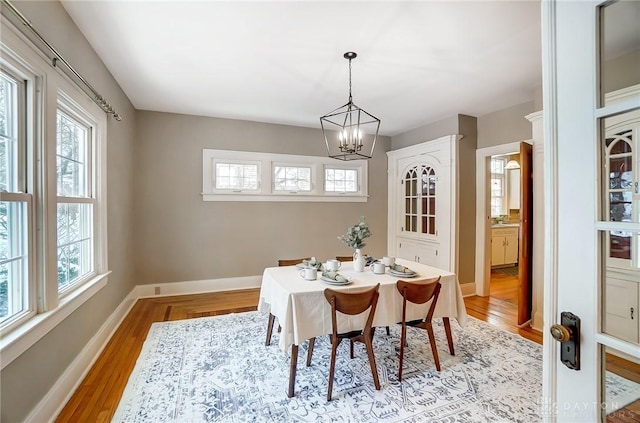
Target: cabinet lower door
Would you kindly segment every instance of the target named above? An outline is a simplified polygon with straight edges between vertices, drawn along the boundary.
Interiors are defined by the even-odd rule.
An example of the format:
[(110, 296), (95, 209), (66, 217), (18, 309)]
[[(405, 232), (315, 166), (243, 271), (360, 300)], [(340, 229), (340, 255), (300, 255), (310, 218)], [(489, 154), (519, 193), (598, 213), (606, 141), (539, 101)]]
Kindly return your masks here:
[(505, 245), (505, 237), (492, 237), (491, 244), (491, 266), (501, 265), (505, 263), (504, 259)]
[(518, 262), (518, 235), (510, 235), (505, 237), (504, 264), (514, 264)]
[(630, 342), (639, 342), (638, 306), (639, 296), (639, 284), (633, 281), (629, 281), (614, 277), (607, 277), (605, 288), (605, 305), (604, 328), (605, 332), (611, 335)]

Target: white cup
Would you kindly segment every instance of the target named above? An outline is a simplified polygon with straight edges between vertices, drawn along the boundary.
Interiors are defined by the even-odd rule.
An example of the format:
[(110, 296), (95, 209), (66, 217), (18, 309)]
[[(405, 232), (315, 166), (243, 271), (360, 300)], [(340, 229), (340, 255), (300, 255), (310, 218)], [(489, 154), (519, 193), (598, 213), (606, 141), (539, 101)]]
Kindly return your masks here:
[(309, 267), (300, 271), (300, 276), (307, 280), (316, 280), (317, 278), (317, 269), (313, 267)]
[(382, 263), (386, 266), (393, 266), (395, 263), (395, 257), (391, 257), (385, 256), (382, 259)]
[(384, 274), (386, 270), (386, 267), (384, 263), (382, 262), (376, 262), (372, 264), (372, 269), (374, 274)]
[(325, 267), (327, 271), (335, 271), (339, 270), (341, 266), (341, 262), (339, 260), (335, 259), (328, 259), (326, 263), (325, 262)]

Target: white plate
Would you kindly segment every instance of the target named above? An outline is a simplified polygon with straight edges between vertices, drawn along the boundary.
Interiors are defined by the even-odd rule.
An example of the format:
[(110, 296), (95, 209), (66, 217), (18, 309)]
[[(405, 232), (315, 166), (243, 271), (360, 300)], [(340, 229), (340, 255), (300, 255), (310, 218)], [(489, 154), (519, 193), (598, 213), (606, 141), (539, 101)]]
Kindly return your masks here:
[(415, 273), (406, 273), (398, 272), (394, 270), (389, 269), (389, 274), (390, 274), (394, 276), (401, 277), (410, 278), (418, 276), (418, 274), (414, 272)]
[(298, 269), (305, 269), (310, 266), (308, 266), (302, 263), (299, 263), (294, 266)]
[(352, 280), (349, 278), (348, 277), (346, 282), (339, 282), (335, 280), (322, 276), (321, 279), (324, 282), (333, 285), (347, 285), (352, 283)]

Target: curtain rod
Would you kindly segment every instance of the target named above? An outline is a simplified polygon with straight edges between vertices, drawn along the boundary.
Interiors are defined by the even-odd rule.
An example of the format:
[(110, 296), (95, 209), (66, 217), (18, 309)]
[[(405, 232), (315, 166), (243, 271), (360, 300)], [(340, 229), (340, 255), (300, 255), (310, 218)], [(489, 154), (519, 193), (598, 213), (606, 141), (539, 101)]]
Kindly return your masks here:
[[(21, 22), (25, 26), (41, 41), (54, 56), (52, 59), (52, 66), (56, 68), (58, 61), (62, 62), (68, 69), (91, 93), (93, 95), (92, 100), (106, 113), (113, 116), (116, 121), (122, 121), (122, 117), (117, 112), (99, 92), (77, 71), (73, 67), (34, 27), (28, 19), (8, 0), (1, 0), (3, 4), (7, 6), (12, 12)], [(44, 50), (43, 53), (47, 54)]]

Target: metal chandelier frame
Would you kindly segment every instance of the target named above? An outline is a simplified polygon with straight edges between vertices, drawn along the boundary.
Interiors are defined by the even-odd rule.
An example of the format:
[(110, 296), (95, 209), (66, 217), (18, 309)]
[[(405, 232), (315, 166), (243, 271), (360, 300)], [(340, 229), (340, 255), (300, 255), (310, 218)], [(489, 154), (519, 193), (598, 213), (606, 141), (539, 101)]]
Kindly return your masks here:
[(342, 56), (349, 61), (349, 98), (347, 103), (333, 110), (320, 118), (320, 122), (324, 137), (328, 155), (331, 158), (347, 161), (372, 158), (380, 126), (380, 119), (360, 108), (353, 102), (352, 95), (351, 66), (351, 61), (357, 57), (356, 52), (347, 52)]

